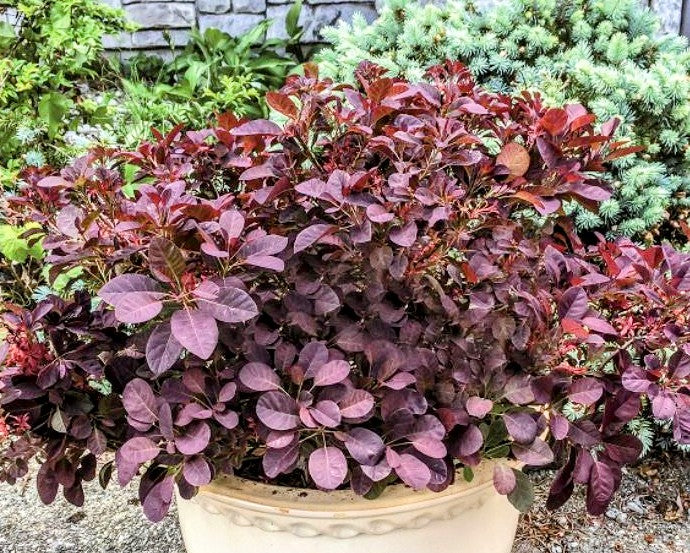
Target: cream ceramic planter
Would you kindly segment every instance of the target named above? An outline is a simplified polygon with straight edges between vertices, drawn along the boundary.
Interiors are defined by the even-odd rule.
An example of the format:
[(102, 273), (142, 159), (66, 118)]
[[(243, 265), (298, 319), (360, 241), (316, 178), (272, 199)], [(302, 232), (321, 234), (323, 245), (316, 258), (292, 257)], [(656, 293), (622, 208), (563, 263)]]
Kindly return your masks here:
[(505, 498), (495, 492), (492, 481), (493, 465), (485, 462), (476, 471), (472, 484), (459, 478), (457, 483), (440, 493), (428, 491), (416, 492), (402, 485), (389, 487), (377, 500), (365, 500), (348, 491), (325, 492), (272, 486), (235, 478), (224, 478), (202, 489), (194, 499), (189, 501), (178, 499), (177, 503), (182, 532), (188, 553), (388, 553), (510, 553), (518, 521), (518, 513)]

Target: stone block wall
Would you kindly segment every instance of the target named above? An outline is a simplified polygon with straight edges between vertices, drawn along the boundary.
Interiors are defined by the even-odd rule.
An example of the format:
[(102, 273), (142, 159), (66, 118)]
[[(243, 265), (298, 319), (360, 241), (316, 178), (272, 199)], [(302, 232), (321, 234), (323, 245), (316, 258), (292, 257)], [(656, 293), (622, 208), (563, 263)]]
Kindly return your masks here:
[[(284, 19), (294, 0), (102, 0), (113, 6), (122, 7), (131, 19), (141, 27), (137, 32), (104, 38), (106, 49), (130, 51), (144, 50), (157, 51), (168, 47), (167, 36), (175, 46), (182, 46), (186, 43), (188, 30), (195, 26), (202, 30), (211, 27), (219, 28), (235, 36), (244, 33), (266, 18), (273, 19), (274, 23), (268, 33), (268, 38), (285, 37)], [(355, 12), (360, 12), (369, 22), (377, 16), (373, 0), (304, 0), (299, 24), (304, 27), (304, 43), (316, 43), (320, 41), (319, 31), (322, 27), (333, 24), (340, 19), (350, 20)]]
[[(105, 44), (108, 49), (130, 52), (145, 50), (159, 52), (168, 48), (167, 35), (174, 45), (180, 47), (186, 43), (189, 29), (196, 26), (203, 30), (209, 27), (219, 28), (233, 35), (242, 34), (265, 18), (273, 19), (274, 23), (268, 34), (270, 38), (285, 36), (284, 18), (294, 0), (102, 0), (111, 5), (124, 8), (131, 19), (140, 25), (139, 31), (116, 37), (105, 37)], [(320, 29), (341, 19), (350, 20), (355, 12), (359, 12), (369, 21), (376, 17), (376, 7), (384, 0), (304, 0), (300, 22), (305, 29), (304, 42), (315, 43), (320, 41)], [(678, 33), (681, 27), (681, 16), (683, 0), (641, 0), (644, 4), (649, 5), (661, 16), (665, 31)], [(495, 4), (501, 0), (476, 0), (479, 5), (487, 6)]]

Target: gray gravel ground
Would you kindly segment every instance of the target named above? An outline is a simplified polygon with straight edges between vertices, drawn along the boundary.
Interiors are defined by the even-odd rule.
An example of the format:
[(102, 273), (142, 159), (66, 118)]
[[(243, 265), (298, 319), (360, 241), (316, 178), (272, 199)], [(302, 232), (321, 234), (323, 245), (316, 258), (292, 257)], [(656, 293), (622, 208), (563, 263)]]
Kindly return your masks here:
[[(690, 461), (681, 458), (670, 461), (646, 463), (626, 474), (622, 490), (606, 517), (595, 518), (582, 514), (582, 499), (578, 497), (562, 511), (550, 514), (537, 506), (522, 519), (514, 553), (690, 553)], [(185, 553), (174, 511), (161, 523), (155, 525), (147, 522), (141, 512), (133, 485), (121, 490), (115, 484), (105, 493), (95, 482), (88, 486), (86, 504), (81, 510), (61, 500), (47, 507), (40, 503), (32, 480), (22, 486), (12, 487), (0, 484), (0, 553)], [(541, 501), (548, 488), (550, 474), (541, 472), (532, 474)]]
[(515, 547), (513, 553), (690, 553), (690, 458), (678, 456), (671, 459), (648, 460), (625, 472), (622, 486), (604, 517), (592, 517), (586, 514), (582, 494), (577, 492), (574, 498), (560, 510), (554, 513), (546, 511), (543, 507), (553, 475), (546, 472), (538, 472), (530, 475), (536, 486), (537, 500), (532, 510), (522, 518)]
[(133, 484), (121, 490), (114, 481), (105, 492), (96, 482), (88, 483), (86, 491), (86, 502), (83, 508), (74, 507), (61, 498), (49, 506), (44, 506), (38, 497), (33, 480), (28, 480), (24, 486), (11, 487), (0, 484), (0, 553), (185, 553), (174, 509), (160, 524), (152, 524), (145, 518), (138, 503), (136, 488)]

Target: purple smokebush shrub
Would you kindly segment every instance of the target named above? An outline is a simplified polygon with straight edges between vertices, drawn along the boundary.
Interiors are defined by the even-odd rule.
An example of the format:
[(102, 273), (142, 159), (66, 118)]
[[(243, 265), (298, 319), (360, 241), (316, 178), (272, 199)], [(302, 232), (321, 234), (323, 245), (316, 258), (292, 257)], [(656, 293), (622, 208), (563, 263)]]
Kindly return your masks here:
[[(268, 103), (287, 118), (285, 124), (221, 116), (217, 129), (171, 133), (132, 152), (95, 151), (56, 175), (28, 175), (25, 188), (10, 204), (15, 217), (40, 223), (53, 273), (81, 266), (84, 291), (72, 302), (50, 297), (30, 312), (9, 306), (3, 323), (7, 330), (0, 382), (0, 407), (5, 430), (0, 446), (0, 479), (12, 481), (26, 473), (28, 459), (40, 452), (39, 491), (47, 503), (62, 489), (71, 502), (83, 502), (82, 481), (95, 477), (97, 456), (114, 449), (117, 478), (122, 485), (140, 474), (140, 497), (147, 516), (156, 521), (166, 514), (176, 484), (184, 498), (222, 474), (330, 490), (346, 486), (371, 498), (393, 483), (440, 491), (485, 459), (503, 459), (536, 466), (561, 466), (548, 503), (556, 508), (568, 499), (576, 483), (587, 486), (588, 511), (602, 514), (621, 480), (621, 467), (638, 459), (641, 444), (623, 429), (641, 410), (641, 396), (649, 397), (655, 417), (672, 420), (677, 440), (690, 442), (689, 256), (665, 247), (640, 248), (627, 241), (583, 247), (562, 207), (573, 200), (593, 210), (610, 193), (598, 176), (607, 161), (632, 150), (610, 140), (615, 121), (595, 132), (594, 117), (577, 104), (548, 110), (537, 96), (507, 97), (477, 89), (462, 65), (432, 68), (433, 85), (383, 78), (381, 69), (364, 63), (358, 71), (359, 88), (320, 81), (308, 66), (306, 77), (291, 77), (282, 91), (268, 94)], [(508, 461), (495, 469), (495, 486), (521, 509), (529, 505), (528, 481)], [(133, 193), (120, 168), (126, 163), (138, 167)], [(99, 473), (105, 485), (114, 467), (107, 463)]]

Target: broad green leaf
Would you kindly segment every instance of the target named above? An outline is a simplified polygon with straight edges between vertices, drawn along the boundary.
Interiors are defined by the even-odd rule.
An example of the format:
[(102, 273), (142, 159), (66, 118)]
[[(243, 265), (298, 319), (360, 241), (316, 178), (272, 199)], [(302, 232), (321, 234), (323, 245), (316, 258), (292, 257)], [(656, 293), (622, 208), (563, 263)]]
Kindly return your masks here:
[[(84, 270), (80, 267), (74, 267), (66, 271), (59, 274), (52, 283), (52, 289), (62, 296), (65, 292), (69, 292), (72, 283), (78, 279), (82, 274)], [(48, 271), (46, 271), (46, 279), (50, 266), (47, 266)]]
[(208, 75), (208, 67), (205, 63), (198, 61), (192, 61), (184, 74), (184, 79), (187, 81), (190, 92), (197, 89), (204, 75)]
[(111, 479), (113, 471), (114, 465), (114, 461), (110, 461), (103, 465), (99, 472), (98, 477), (99, 483), (102, 489), (106, 489)]
[(238, 41), (236, 51), (240, 53), (244, 52), (252, 46), (262, 40), (269, 27), (273, 24), (273, 20), (264, 20), (257, 25), (242, 36), (238, 37)]
[(372, 487), (368, 493), (364, 495), (365, 498), (371, 500), (377, 499), (385, 490), (395, 479), (395, 477), (393, 474), (388, 477), (380, 481), (373, 483)]
[(0, 49), (4, 50), (16, 41), (16, 35), (14, 29), (10, 23), (4, 22), (0, 22)]
[(43, 121), (48, 125), (48, 134), (50, 138), (55, 138), (59, 130), (65, 116), (73, 106), (73, 101), (65, 95), (57, 92), (51, 92), (43, 95), (40, 100), (38, 107), (39, 115)]
[(42, 259), (44, 251), (41, 246), (40, 240), (30, 245), (28, 240), (21, 237), (30, 227), (16, 227), (9, 225), (0, 225), (0, 255), (13, 262), (20, 263), (26, 262), (27, 258)]
[(227, 33), (216, 28), (207, 28), (202, 37), (198, 37), (197, 42), (202, 42), (204, 47), (210, 50), (217, 50), (225, 47), (233, 38)]
[(492, 421), (487, 430), (485, 437), (485, 449), (487, 449), (495, 447), (507, 440), (508, 436), (503, 420), (499, 417), (495, 417)]
[(529, 510), (535, 499), (533, 485), (527, 476), (520, 470), (513, 469), (516, 479), (516, 487), (508, 496), (510, 503), (519, 511), (524, 513)]
[(302, 9), (302, 0), (297, 0), (292, 6), (286, 15), (285, 26), (288, 36), (292, 38), (301, 32), (301, 28), (298, 23), (300, 14)]

